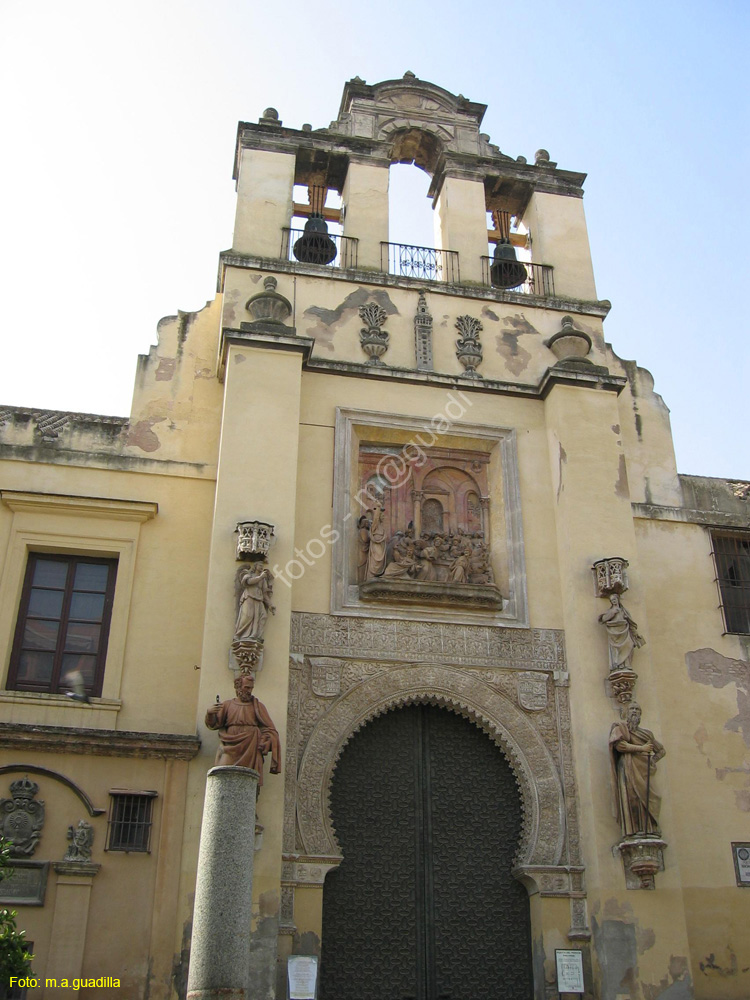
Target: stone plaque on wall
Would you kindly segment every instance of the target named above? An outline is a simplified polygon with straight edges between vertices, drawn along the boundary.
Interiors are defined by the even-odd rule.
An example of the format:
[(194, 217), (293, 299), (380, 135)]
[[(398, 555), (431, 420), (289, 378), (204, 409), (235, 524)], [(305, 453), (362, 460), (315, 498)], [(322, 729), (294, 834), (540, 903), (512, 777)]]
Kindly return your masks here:
[(42, 862), (27, 860), (14, 860), (12, 874), (0, 883), (0, 905), (19, 905), (42, 906), (44, 902), (47, 881), (49, 862)]

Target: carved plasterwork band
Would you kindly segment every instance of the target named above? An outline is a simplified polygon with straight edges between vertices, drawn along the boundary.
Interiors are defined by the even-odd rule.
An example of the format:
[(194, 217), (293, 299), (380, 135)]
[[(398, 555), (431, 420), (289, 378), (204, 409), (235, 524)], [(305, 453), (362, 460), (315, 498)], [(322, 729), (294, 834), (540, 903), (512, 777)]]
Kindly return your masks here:
[(339, 757), (353, 735), (376, 716), (408, 704), (427, 703), (449, 709), (480, 727), (504, 753), (517, 778), (525, 818), (513, 873), (533, 893), (571, 898), (571, 934), (587, 938), (584, 880), (572, 746), (568, 682), (562, 632), (555, 630), (524, 630), (375, 619), (353, 619), (297, 612), (292, 615), (283, 845), (287, 907), (293, 907), (294, 886), (323, 885), (326, 874), (342, 860), (328, 806), (332, 780)]
[(469, 719), (487, 733), (506, 755), (519, 783), (524, 807), (524, 827), (519, 848), (519, 864), (554, 865), (561, 862), (564, 836), (564, 804), (560, 780), (550, 754), (527, 717), (505, 696), (492, 688), (476, 675), (441, 666), (395, 667), (363, 681), (335, 703), (314, 728), (302, 757), (298, 778), (297, 811), (302, 846), (308, 855), (340, 855), (328, 807), (331, 781), (337, 760), (347, 742), (366, 722), (391, 709), (414, 703), (428, 703), (448, 708)]

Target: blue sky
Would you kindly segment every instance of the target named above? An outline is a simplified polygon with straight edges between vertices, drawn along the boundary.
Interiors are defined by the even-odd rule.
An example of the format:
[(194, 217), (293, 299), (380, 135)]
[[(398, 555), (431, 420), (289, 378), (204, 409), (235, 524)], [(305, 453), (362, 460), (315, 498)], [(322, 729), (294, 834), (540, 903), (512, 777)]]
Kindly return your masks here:
[(530, 159), (543, 146), (563, 168), (587, 172), (585, 203), (599, 296), (614, 303), (604, 331), (617, 353), (649, 369), (671, 412), (679, 469), (688, 473), (750, 479), (750, 448), (747, 443), (748, 325), (748, 90), (746, 78), (750, 9), (744, 1), (692, 2), (499, 2), (475, 7), (437, 0), (371, 5), (329, 2), (272, 4), (234, 0), (134, 0), (127, 4), (6, 0), (0, 3), (0, 120), (5, 153), (0, 159), (0, 277), (4, 363), (0, 372), (0, 403), (119, 414), (129, 410), (137, 354), (149, 350), (160, 316), (199, 308), (214, 295), (218, 251), (230, 245), (234, 205), (232, 161), (237, 120), (253, 121), (271, 104), (291, 127), (325, 127), (337, 112), (344, 81), (356, 75), (374, 83), (409, 71), (489, 107), (482, 127), (505, 153)]

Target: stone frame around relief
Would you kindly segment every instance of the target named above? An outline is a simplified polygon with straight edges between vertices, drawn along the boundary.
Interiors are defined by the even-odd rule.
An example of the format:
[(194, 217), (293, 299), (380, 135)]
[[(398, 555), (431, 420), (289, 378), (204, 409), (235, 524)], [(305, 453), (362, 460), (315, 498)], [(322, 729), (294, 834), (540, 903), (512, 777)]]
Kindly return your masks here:
[[(447, 434), (439, 436), (436, 447), (445, 447), (444, 441), (460, 441), (459, 447), (469, 450), (472, 446), (498, 460), (502, 486), (501, 495), (491, 494), (491, 503), (501, 505), (505, 529), (503, 539), (493, 538), (493, 546), (501, 547), (503, 558), (507, 563), (508, 594), (503, 610), (478, 610), (456, 604), (449, 608), (424, 605), (379, 604), (376, 610), (371, 603), (361, 601), (354, 571), (357, 515), (354, 496), (360, 443), (366, 441), (369, 430), (382, 439), (383, 431), (392, 430), (395, 436), (436, 434), (430, 427), (430, 419), (337, 407), (336, 413), (334, 454), (333, 526), (340, 535), (332, 553), (331, 613), (340, 615), (452, 622), (467, 624), (496, 624), (508, 627), (528, 627), (526, 580), (518, 466), (515, 430), (482, 424), (454, 423)], [(402, 448), (409, 440), (408, 436), (399, 444)]]

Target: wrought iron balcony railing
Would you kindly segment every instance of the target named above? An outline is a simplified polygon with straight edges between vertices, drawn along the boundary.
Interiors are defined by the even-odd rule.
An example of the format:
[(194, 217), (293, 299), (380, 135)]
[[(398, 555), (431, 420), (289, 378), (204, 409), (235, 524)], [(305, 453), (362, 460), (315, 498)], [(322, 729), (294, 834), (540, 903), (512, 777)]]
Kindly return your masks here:
[[(500, 260), (496, 262), (493, 257), (482, 256), (482, 280), (485, 285), (516, 293), (534, 295), (545, 297), (555, 297), (554, 283), (553, 266), (523, 261)], [(519, 283), (511, 285), (510, 282), (517, 280), (518, 274), (517, 270), (519, 263), (525, 269), (526, 278)]]
[[(358, 259), (358, 239), (330, 233), (325, 236), (326, 244), (318, 246), (303, 229), (282, 228), (281, 259), (296, 262), (319, 264), (341, 269), (356, 268)], [(295, 255), (295, 245), (303, 236), (307, 236), (307, 243), (299, 257), (300, 249)], [(335, 256), (331, 257), (331, 252), (335, 246)]]
[(458, 252), (411, 245), (381, 242), (381, 268), (388, 273), (399, 276), (410, 277), (442, 282), (456, 283), (460, 282), (459, 259)]

